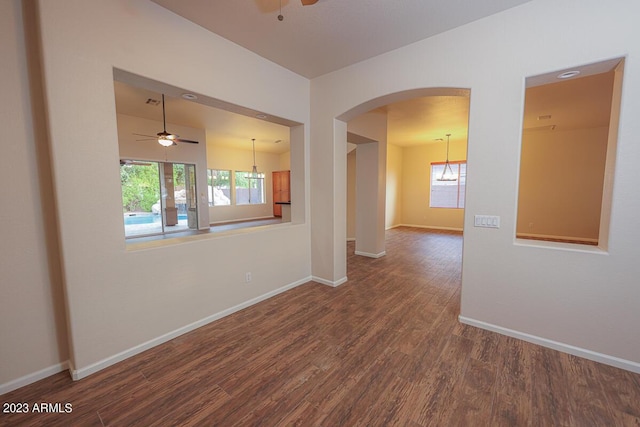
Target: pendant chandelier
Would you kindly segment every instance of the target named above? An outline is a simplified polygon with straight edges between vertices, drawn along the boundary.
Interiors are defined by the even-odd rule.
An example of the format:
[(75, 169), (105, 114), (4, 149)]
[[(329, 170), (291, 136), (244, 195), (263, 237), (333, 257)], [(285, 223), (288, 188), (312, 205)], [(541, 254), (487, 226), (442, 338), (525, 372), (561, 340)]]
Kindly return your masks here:
[(260, 173), (259, 173), (256, 165), (255, 144), (255, 138), (253, 138), (252, 141), (253, 161), (253, 163), (252, 172), (245, 177), (248, 179), (264, 179)]
[(451, 134), (446, 134), (447, 138), (447, 143), (446, 160), (442, 175), (441, 177), (436, 180), (438, 181), (457, 181), (457, 176), (453, 173), (449, 160), (449, 139)]

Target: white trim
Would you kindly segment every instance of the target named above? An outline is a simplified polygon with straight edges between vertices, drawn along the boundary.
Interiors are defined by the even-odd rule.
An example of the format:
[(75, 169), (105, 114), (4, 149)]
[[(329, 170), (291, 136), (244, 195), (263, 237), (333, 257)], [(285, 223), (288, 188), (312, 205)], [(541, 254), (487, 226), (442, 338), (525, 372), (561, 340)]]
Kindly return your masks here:
[(366, 252), (358, 251), (357, 250), (353, 252), (357, 255), (373, 258), (377, 258), (376, 259), (386, 255), (386, 251), (376, 254)]
[(65, 361), (21, 377), (0, 385), (0, 395), (7, 393), (53, 375), (66, 370), (69, 366), (69, 362)]
[(459, 321), (464, 324), (484, 329), (539, 345), (573, 355), (636, 373), (640, 373), (640, 363), (596, 352), (586, 349), (555, 341), (502, 327), (481, 321), (469, 318), (463, 316), (459, 316)]
[(463, 232), (463, 228), (452, 227), (448, 227), (432, 226), (426, 225), (404, 224), (400, 224), (395, 227), (403, 226), (404, 227), (410, 227), (419, 228), (430, 229), (439, 230), (452, 231)]
[(346, 239), (348, 243), (349, 242), (352, 241), (356, 241), (356, 238), (355, 237), (351, 237)]
[(347, 278), (346, 276), (342, 278), (337, 281), (330, 281), (316, 276), (312, 276), (311, 280), (329, 286), (333, 287), (337, 287), (341, 285), (346, 282), (347, 282)]
[(119, 362), (170, 340), (184, 334), (243, 309), (303, 284), (309, 282), (313, 278), (307, 277), (249, 300), (242, 303), (209, 316), (205, 318), (187, 325), (138, 345), (83, 368), (79, 369), (74, 369), (70, 366), (70, 372), (73, 380), (78, 380)]

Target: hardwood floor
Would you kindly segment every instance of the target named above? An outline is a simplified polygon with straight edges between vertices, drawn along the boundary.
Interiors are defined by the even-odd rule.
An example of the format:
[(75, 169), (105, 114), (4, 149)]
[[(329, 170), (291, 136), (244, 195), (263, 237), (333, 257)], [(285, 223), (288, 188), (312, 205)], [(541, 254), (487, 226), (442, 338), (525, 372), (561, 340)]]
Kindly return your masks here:
[(377, 259), (355, 256), (352, 242), (348, 247), (348, 282), (335, 289), (311, 282), (201, 328), (74, 383), (64, 372), (2, 396), (0, 402), (53, 403), (72, 403), (72, 413), (0, 414), (0, 425), (123, 426), (180, 425), (233, 426), (469, 426), (640, 426), (640, 375), (635, 374), (458, 323), (462, 235), (400, 227), (387, 232), (387, 256)]

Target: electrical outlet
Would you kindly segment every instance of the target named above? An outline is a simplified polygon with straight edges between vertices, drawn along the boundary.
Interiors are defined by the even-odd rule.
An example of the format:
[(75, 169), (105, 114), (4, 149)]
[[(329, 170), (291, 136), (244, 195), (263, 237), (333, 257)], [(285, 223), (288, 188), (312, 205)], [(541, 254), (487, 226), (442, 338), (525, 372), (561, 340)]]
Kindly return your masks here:
[(251, 282), (252, 278), (252, 273), (250, 272), (246, 272), (245, 280), (247, 284), (248, 283)]

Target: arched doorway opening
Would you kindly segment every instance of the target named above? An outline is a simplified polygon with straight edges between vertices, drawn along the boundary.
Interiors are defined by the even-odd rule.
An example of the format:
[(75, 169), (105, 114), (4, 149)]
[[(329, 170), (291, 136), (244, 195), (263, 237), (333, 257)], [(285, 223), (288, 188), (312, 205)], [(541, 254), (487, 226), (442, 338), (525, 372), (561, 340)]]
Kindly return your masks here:
[[(346, 240), (355, 240), (355, 254), (377, 258), (385, 255), (385, 230), (403, 225), (427, 228), (462, 231), (464, 220), (464, 200), (466, 181), (466, 153), (468, 129), (470, 90), (461, 88), (422, 88), (394, 93), (362, 103), (336, 118), (336, 123), (346, 127), (345, 135), (347, 216), (346, 225)], [(440, 171), (450, 159), (449, 169), (455, 169), (455, 179), (441, 180)], [(451, 142), (451, 156), (449, 156), (449, 138)], [(336, 138), (343, 136), (336, 132)]]

